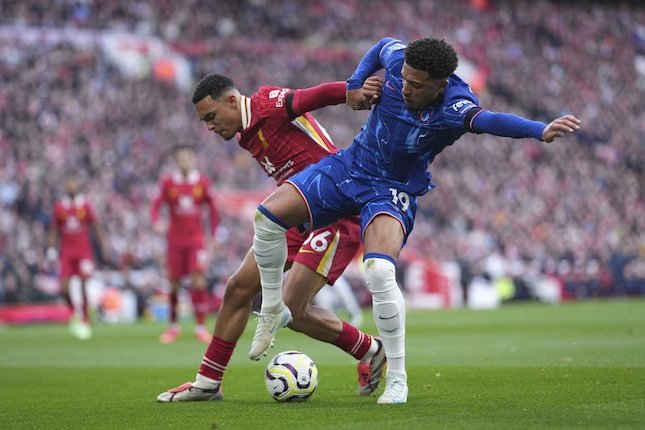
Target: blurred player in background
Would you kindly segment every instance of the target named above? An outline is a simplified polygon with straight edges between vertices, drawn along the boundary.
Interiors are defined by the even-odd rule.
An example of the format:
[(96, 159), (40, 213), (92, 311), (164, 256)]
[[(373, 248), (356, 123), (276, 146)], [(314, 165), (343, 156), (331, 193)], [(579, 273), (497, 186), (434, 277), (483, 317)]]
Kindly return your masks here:
[[(90, 339), (91, 333), (86, 283), (88, 278), (94, 273), (95, 265), (90, 234), (92, 229), (102, 250), (105, 250), (104, 234), (97, 220), (95, 213), (90, 204), (79, 191), (79, 184), (75, 177), (69, 175), (65, 181), (65, 195), (54, 205), (49, 233), (49, 247), (47, 251), (47, 257), (51, 262), (60, 261), (60, 270), (61, 292), (71, 312), (70, 329), (73, 335), (80, 339)], [(80, 281), (82, 299), (81, 304), (82, 316), (80, 320), (76, 315), (75, 307), (70, 294), (70, 281), (73, 276), (77, 276)]]
[[(187, 144), (174, 147), (173, 154), (178, 169), (162, 180), (159, 194), (152, 203), (151, 214), (154, 230), (160, 234), (167, 233), (166, 269), (171, 288), (169, 296), (170, 314), (170, 326), (160, 337), (160, 342), (166, 344), (174, 342), (180, 335), (180, 329), (177, 320), (178, 293), (183, 277), (190, 276), (190, 293), (194, 308), (196, 323), (195, 335), (199, 341), (208, 343), (212, 339), (204, 324), (208, 309), (207, 283), (204, 274), (207, 267), (208, 256), (202, 222), (202, 206), (208, 207), (210, 224), (209, 238), (214, 235), (218, 224), (218, 215), (210, 189), (210, 181), (195, 168), (195, 154), (193, 148)], [(160, 209), (163, 203), (168, 207), (169, 228), (160, 220)]]
[[(518, 138), (531, 137), (548, 143), (579, 128), (580, 121), (572, 115), (566, 115), (546, 124), (503, 113), (490, 112), (478, 106), (478, 99), (454, 72), (459, 61), (454, 49), (444, 41), (432, 38), (420, 39), (408, 45), (394, 38), (384, 38), (368, 51), (347, 83), (347, 103), (354, 109), (368, 109), (375, 97), (380, 100), (348, 150), (324, 159), (292, 177), (261, 204), (256, 212), (254, 227), (254, 248), (261, 278), (263, 299), (261, 312), (251, 350), (258, 355), (271, 345), (288, 306), (283, 302), (282, 281), (278, 272), (285, 262), (285, 237), (289, 227), (309, 222), (314, 229), (348, 216), (360, 215), (364, 250), (365, 280), (372, 294), (374, 318), (382, 338), (388, 362), (385, 390), (377, 403), (406, 403), (408, 394), (407, 377), (405, 366), (405, 301), (396, 279), (395, 262), (412, 229), (417, 206), (417, 198), (434, 188), (428, 166), (437, 155), (467, 132)], [(385, 83), (373, 85), (365, 81), (379, 69), (385, 69)]]
[(319, 306), (336, 312), (338, 308), (338, 304), (340, 304), (340, 310), (344, 310), (349, 314), (350, 320), (350, 324), (358, 328), (363, 324), (363, 318), (361, 308), (357, 300), (356, 296), (350, 283), (345, 276), (340, 276), (333, 285), (325, 285), (317, 294), (314, 299), (314, 303)]
[[(297, 90), (268, 86), (262, 87), (250, 97), (241, 95), (230, 78), (212, 73), (201, 80), (194, 93), (193, 100), (199, 119), (206, 123), (209, 130), (228, 140), (236, 136), (241, 147), (250, 152), (267, 174), (280, 184), (296, 172), (328, 155), (338, 152), (328, 134), (309, 112), (329, 105), (342, 104), (345, 100), (345, 82), (328, 83), (312, 88)], [(276, 269), (281, 280), (285, 269), (290, 269), (285, 285), (285, 299), (295, 318), (288, 311), (280, 316), (280, 326), (289, 326), (314, 338), (335, 345), (358, 360), (358, 395), (369, 395), (376, 389), (382, 377), (385, 358), (380, 340), (362, 332), (353, 326), (337, 318), (335, 314), (312, 303), (314, 295), (326, 284), (335, 282), (360, 249), (358, 218), (352, 218), (339, 221), (326, 227), (303, 234), (294, 228), (288, 231), (284, 250), (285, 264)], [(254, 253), (251, 248), (236, 272), (228, 279), (224, 299), (218, 314), (213, 338), (204, 356), (195, 382), (189, 382), (160, 394), (156, 400), (163, 402), (214, 400), (222, 399), (221, 381), (233, 351), (248, 322), (253, 298), (260, 290), (260, 280)], [(258, 359), (264, 354), (259, 354), (253, 359)]]

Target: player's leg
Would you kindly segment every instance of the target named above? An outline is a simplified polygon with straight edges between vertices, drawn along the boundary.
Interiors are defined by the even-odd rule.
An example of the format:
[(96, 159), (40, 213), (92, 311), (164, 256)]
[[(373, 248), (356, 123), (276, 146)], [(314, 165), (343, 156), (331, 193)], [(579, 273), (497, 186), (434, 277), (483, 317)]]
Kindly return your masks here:
[(69, 271), (64, 269), (64, 263), (61, 259), (61, 276), (60, 281), (61, 289), (61, 293), (67, 305), (70, 312), (70, 316), (68, 326), (70, 332), (74, 337), (80, 338), (79, 333), (81, 322), (78, 318), (76, 314), (76, 310), (72, 299), (70, 291), (71, 275)]
[(251, 249), (249, 251), (238, 269), (227, 281), (225, 294), (216, 320), (214, 332), (210, 343), (202, 360), (195, 382), (186, 384), (160, 394), (157, 399), (160, 402), (196, 401), (207, 400), (220, 400), (222, 396), (221, 384), (224, 374), (237, 342), (241, 336), (248, 322), (253, 298), (260, 290), (260, 281), (259, 274)]
[(87, 277), (84, 275), (79, 276), (82, 301), (81, 305), (82, 307), (82, 318), (81, 322), (77, 325), (76, 330), (76, 336), (80, 339), (85, 340), (91, 338), (91, 329), (89, 315), (89, 306), (87, 290)]
[(312, 228), (328, 225), (339, 219), (342, 214), (348, 214), (354, 211), (353, 201), (338, 191), (344, 183), (352, 180), (348, 176), (347, 169), (340, 156), (330, 155), (293, 176), (283, 184), (259, 206), (254, 221), (254, 246), (255, 258), (259, 268), (262, 290), (263, 302), (260, 316), (249, 354), (251, 359), (259, 359), (273, 341), (275, 332), (289, 322), (291, 317), (288, 307), (284, 306), (282, 298), (282, 270), (287, 259), (287, 249), (286, 232), (289, 227), (310, 223)]
[(283, 271), (288, 256), (286, 233), (289, 227), (309, 222), (309, 214), (307, 205), (297, 190), (290, 184), (283, 184), (259, 206), (254, 218), (254, 235), (253, 246), (255, 258), (260, 274), (262, 293), (262, 305), (256, 331), (249, 352), (249, 358), (256, 360), (263, 356), (274, 340), (274, 335), (277, 329), (285, 326), (291, 319), (289, 308), (285, 307), (282, 298)]
[(373, 309), (374, 319), (382, 339), (388, 363), (385, 392), (378, 398), (378, 403), (405, 403), (407, 399), (407, 377), (405, 369), (405, 324), (406, 310), (403, 295), (396, 281), (395, 260), (398, 256), (405, 239), (404, 227), (399, 219), (392, 216), (388, 213), (380, 213), (371, 219), (364, 232), (364, 264), (366, 281), (373, 298)]
[(382, 376), (385, 359), (384, 351), (379, 340), (359, 330), (351, 324), (341, 320), (331, 311), (313, 303), (314, 298), (320, 289), (329, 282), (327, 278), (303, 264), (296, 261), (292, 267), (284, 285), (284, 301), (292, 312), (293, 320), (288, 326), (293, 330), (301, 332), (313, 338), (336, 346), (358, 360), (359, 382), (357, 389), (357, 395), (369, 395), (377, 388)]
[(207, 265), (207, 261), (206, 252), (200, 244), (199, 246), (191, 247), (189, 253), (188, 269), (191, 274), (190, 292), (195, 314), (196, 326), (195, 334), (198, 340), (207, 343), (211, 341), (211, 336), (205, 326), (205, 319), (208, 312), (208, 295), (206, 279), (204, 275)]
[(61, 295), (64, 299), (67, 306), (70, 312), (70, 322), (75, 319), (75, 308), (70, 292), (70, 280), (71, 280), (70, 276), (65, 276), (60, 278)]
[(180, 328), (177, 322), (178, 295), (180, 287), (180, 282), (182, 270), (182, 250), (168, 243), (166, 263), (166, 267), (170, 290), (169, 293), (169, 328), (159, 337), (160, 343), (167, 344), (175, 342), (180, 335)]
[(75, 307), (70, 294), (70, 282), (72, 274), (76, 272), (73, 259), (61, 251), (59, 263), (60, 271), (59, 276), (61, 292), (61, 295), (64, 299), (70, 312), (70, 323), (74, 322), (75, 318)]

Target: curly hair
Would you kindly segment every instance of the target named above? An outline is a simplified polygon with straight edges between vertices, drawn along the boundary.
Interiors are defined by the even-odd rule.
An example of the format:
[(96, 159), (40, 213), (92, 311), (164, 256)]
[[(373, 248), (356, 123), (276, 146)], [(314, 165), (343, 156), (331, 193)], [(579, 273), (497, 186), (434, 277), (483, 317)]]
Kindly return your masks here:
[(427, 71), (430, 77), (436, 79), (446, 79), (454, 72), (458, 64), (458, 57), (453, 47), (442, 39), (428, 38), (423, 38), (410, 43), (405, 50), (405, 62), (411, 67), (418, 70)]
[(192, 103), (195, 104), (209, 95), (212, 99), (216, 99), (229, 90), (235, 88), (235, 85), (232, 79), (223, 75), (212, 73), (201, 79), (194, 91), (192, 98)]

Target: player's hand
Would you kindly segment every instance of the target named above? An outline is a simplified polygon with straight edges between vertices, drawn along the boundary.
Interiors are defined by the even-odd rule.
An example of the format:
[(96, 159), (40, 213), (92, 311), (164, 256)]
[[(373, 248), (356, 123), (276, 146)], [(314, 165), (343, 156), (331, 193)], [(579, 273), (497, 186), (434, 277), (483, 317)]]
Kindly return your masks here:
[(371, 106), (377, 103), (381, 95), (382, 88), (383, 84), (383, 80), (378, 76), (371, 76), (366, 79), (362, 88), (364, 100)]
[(358, 88), (360, 89), (348, 90), (346, 92), (346, 103), (354, 110), (363, 110), (371, 108), (365, 101), (362, 88)]
[(160, 221), (153, 223), (153, 229), (156, 233), (161, 235), (164, 234), (165, 234), (166, 230), (165, 225)]
[(572, 133), (579, 129), (581, 121), (573, 115), (565, 115), (552, 121), (544, 130), (542, 134), (542, 141), (549, 143), (557, 138), (564, 137), (566, 133)]

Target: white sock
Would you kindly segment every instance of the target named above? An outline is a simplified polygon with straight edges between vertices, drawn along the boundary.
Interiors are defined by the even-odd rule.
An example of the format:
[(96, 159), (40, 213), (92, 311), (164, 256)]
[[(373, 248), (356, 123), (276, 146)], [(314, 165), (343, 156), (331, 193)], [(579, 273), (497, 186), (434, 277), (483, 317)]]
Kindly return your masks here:
[(377, 351), (378, 349), (378, 343), (375, 338), (371, 336), (372, 340), (369, 349), (361, 359), (360, 361), (361, 363), (365, 363), (369, 362)]
[(387, 372), (405, 372), (405, 329), (406, 309), (403, 295), (396, 281), (395, 264), (388, 259), (378, 256), (370, 257), (369, 253), (364, 261), (366, 282), (373, 298), (373, 313), (375, 322), (381, 337), (387, 359)]
[(286, 229), (266, 216), (260, 209), (267, 211), (261, 205), (256, 211), (254, 219), (254, 229), (253, 248), (256, 262), (260, 273), (262, 292), (262, 301), (261, 312), (267, 311), (273, 312), (283, 306), (282, 295), (283, 273), (284, 268), (287, 258), (287, 252)]
[(193, 384), (195, 387), (203, 389), (213, 389), (217, 387), (217, 386), (222, 382), (211, 378), (209, 378), (199, 373), (196, 376), (195, 381)]

